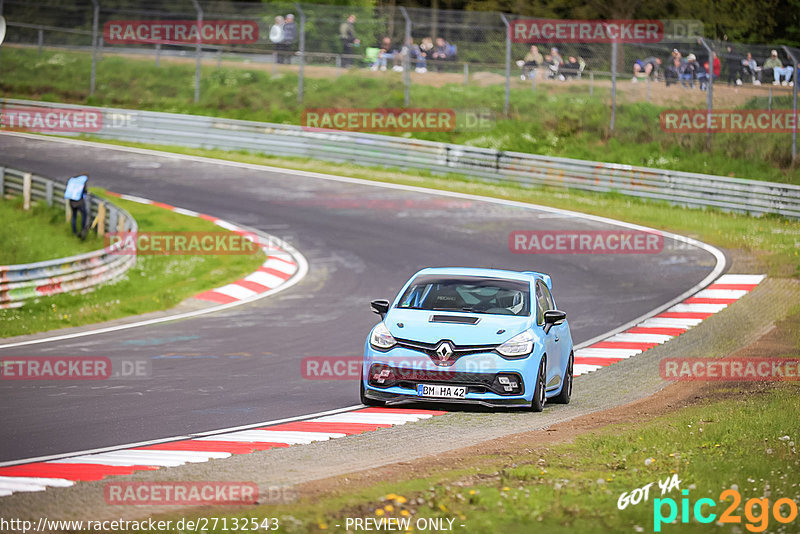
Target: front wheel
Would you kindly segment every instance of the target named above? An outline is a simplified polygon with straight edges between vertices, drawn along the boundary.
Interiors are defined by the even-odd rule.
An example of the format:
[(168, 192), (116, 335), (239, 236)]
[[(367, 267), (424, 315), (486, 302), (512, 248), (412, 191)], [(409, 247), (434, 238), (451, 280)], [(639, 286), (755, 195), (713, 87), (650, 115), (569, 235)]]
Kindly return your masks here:
[(546, 387), (545, 381), (546, 377), (546, 361), (544, 356), (541, 361), (536, 381), (536, 385), (531, 405), (531, 410), (535, 412), (542, 412), (546, 401), (545, 389)]
[(384, 402), (372, 399), (366, 396), (365, 388), (362, 380), (360, 378), (360, 399), (362, 404), (369, 406), (377, 407), (384, 406)]
[(552, 399), (554, 403), (569, 404), (573, 388), (573, 379), (574, 355), (571, 351), (569, 358), (562, 388), (560, 393)]

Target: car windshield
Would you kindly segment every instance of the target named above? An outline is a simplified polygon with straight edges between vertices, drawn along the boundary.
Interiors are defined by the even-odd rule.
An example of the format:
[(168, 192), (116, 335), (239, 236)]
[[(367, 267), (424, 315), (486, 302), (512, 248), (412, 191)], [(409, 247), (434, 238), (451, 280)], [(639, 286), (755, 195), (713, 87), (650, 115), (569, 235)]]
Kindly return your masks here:
[(404, 293), (397, 306), (399, 308), (438, 311), (462, 311), (476, 313), (523, 316), (529, 314), (529, 285), (526, 281), (468, 276), (440, 276), (425, 275), (417, 277)]

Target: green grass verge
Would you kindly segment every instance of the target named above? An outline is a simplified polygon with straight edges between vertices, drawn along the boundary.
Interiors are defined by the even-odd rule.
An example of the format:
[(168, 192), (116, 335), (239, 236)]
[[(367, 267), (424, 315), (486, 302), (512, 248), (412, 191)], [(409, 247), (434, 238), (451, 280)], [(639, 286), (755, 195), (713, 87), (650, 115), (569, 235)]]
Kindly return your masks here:
[[(673, 498), (680, 510), (683, 490), (687, 490), (692, 508), (699, 498), (710, 498), (717, 502), (716, 509), (703, 508), (719, 516), (729, 505), (719, 495), (726, 488), (737, 487), (743, 501), (734, 513), (743, 519), (739, 532), (750, 522), (744, 515), (744, 504), (751, 498), (770, 498), (770, 512), (776, 499), (786, 497), (800, 503), (800, 493), (794, 476), (800, 468), (797, 452), (798, 426), (788, 415), (800, 409), (800, 392), (794, 384), (737, 398), (736, 394), (719, 392), (723, 399), (696, 405), (642, 424), (615, 425), (578, 437), (574, 442), (543, 447), (532, 447), (503, 455), (480, 455), (463, 468), (440, 470), (426, 477), (377, 484), (341, 492), (329, 497), (302, 500), (292, 505), (265, 506), (249, 511), (245, 517), (280, 517), (283, 532), (345, 532), (346, 517), (397, 518), (434, 518), (454, 520), (453, 531), (472, 533), (531, 533), (654, 532), (655, 498)], [(697, 522), (689, 511), (688, 524), (670, 524), (662, 524), (662, 532), (697, 533), (732, 530)], [(651, 483), (648, 500), (618, 510), (620, 496)], [(774, 518), (768, 517), (769, 532), (796, 532), (799, 519), (782, 529)], [(658, 483), (674, 476), (680, 480), (679, 488), (662, 495)], [(782, 508), (783, 516), (789, 516), (789, 508)], [(669, 505), (663, 506), (666, 517)]]
[[(416, 84), (411, 87), (410, 100), (413, 106), (462, 110), (488, 110), (499, 118), (489, 129), (448, 132), (419, 132), (406, 135), (424, 139), (499, 149), (782, 182), (800, 183), (800, 168), (792, 167), (790, 134), (715, 134), (711, 151), (706, 151), (703, 134), (674, 134), (661, 131), (658, 114), (664, 109), (646, 102), (622, 103), (618, 106), (615, 133), (608, 135), (610, 115), (606, 88), (597, 88), (594, 98), (587, 95), (585, 87), (543, 84), (539, 90), (512, 89), (510, 116), (503, 118), (504, 86), (488, 86), (449, 84), (444, 87)], [(403, 107), (404, 91), (400, 75), (371, 76), (355, 71), (339, 77), (306, 79), (303, 105), (297, 103), (297, 75), (289, 71), (273, 75), (262, 66), (203, 67), (200, 102), (193, 103), (194, 65), (166, 60), (157, 68), (151, 59), (107, 56), (98, 64), (96, 95), (88, 96), (90, 57), (89, 53), (44, 51), (40, 56), (33, 49), (9, 48), (3, 50), (2, 69), (9, 74), (0, 80), (0, 93), (5, 96), (181, 113), (187, 113), (299, 125), (304, 108), (368, 108)], [(773, 106), (792, 107), (785, 99), (773, 102)], [(753, 98), (749, 107), (767, 105)]]
[(468, 178), (462, 175), (434, 175), (426, 171), (408, 170), (400, 171), (391, 169), (324, 162), (305, 158), (280, 158), (249, 153), (120, 142), (94, 139), (109, 144), (147, 148), (182, 154), (354, 177), (367, 180), (402, 184), (502, 198), (588, 213), (643, 225), (688, 236), (736, 252), (743, 252), (755, 257), (762, 272), (778, 277), (800, 277), (800, 221), (789, 220), (774, 216), (754, 217), (711, 209), (702, 210), (676, 207), (664, 202), (647, 200), (615, 193), (597, 193), (554, 188), (526, 187), (510, 182), (495, 184)]
[[(205, 255), (139, 256), (136, 265), (116, 282), (103, 285), (86, 294), (60, 294), (30, 302), (21, 308), (0, 310), (0, 336), (5, 337), (29, 334), (61, 328), (79, 326), (172, 308), (186, 298), (243, 277), (256, 269), (264, 260), (263, 251), (253, 255)], [(161, 208), (108, 197), (110, 201), (127, 210), (137, 221), (140, 231), (198, 231), (219, 232), (224, 230), (208, 221), (183, 215)], [(0, 226), (0, 241), (5, 241), (8, 228)], [(96, 245), (92, 250), (102, 248), (102, 241), (95, 237)], [(104, 191), (92, 189), (93, 194), (104, 196)], [(33, 231), (33, 226), (19, 230), (24, 232)]]
[(0, 248), (0, 265), (25, 264), (76, 255), (102, 248), (102, 241), (95, 233), (90, 233), (84, 242), (73, 235), (69, 223), (65, 222), (65, 213), (63, 207), (49, 206), (43, 202), (33, 202), (29, 210), (24, 210), (22, 197), (0, 199), (0, 240), (3, 244)]

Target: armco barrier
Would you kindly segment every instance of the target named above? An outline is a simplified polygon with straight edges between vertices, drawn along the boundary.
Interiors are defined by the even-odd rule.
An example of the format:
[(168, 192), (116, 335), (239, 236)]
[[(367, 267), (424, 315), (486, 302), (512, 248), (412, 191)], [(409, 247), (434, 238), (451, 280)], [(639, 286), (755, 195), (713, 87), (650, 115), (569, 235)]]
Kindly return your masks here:
[(3, 99), (2, 106), (92, 109), (103, 113), (103, 128), (91, 134), (103, 138), (166, 145), (254, 151), (273, 155), (306, 157), (368, 165), (423, 169), (443, 173), (457, 173), (493, 181), (512, 181), (527, 185), (543, 185), (594, 191), (616, 191), (622, 194), (667, 201), (679, 205), (694, 207), (713, 207), (759, 215), (773, 213), (789, 217), (800, 217), (800, 186), (752, 180), (511, 152), (372, 134), (337, 131), (312, 131), (299, 126), (125, 109), (93, 108), (56, 103)]
[[(75, 256), (27, 264), (0, 266), (0, 308), (21, 307), (27, 299), (60, 293), (84, 290), (91, 287), (117, 278), (135, 264), (136, 256), (112, 254), (114, 246)], [(22, 194), (26, 175), (30, 176), (30, 198), (44, 200), (48, 205), (65, 204), (63, 196), (65, 184), (18, 170), (0, 167), (0, 199), (9, 194)], [(136, 232), (137, 223), (128, 212), (110, 203), (90, 194), (90, 213), (93, 220), (102, 203), (106, 209), (105, 231), (123, 231)]]

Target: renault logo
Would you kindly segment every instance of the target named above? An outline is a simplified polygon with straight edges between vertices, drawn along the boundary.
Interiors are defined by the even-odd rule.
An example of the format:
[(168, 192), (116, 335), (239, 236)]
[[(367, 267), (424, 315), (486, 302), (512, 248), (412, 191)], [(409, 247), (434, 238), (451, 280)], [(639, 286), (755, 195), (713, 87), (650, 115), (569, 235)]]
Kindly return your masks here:
[(447, 341), (442, 341), (439, 345), (435, 350), (435, 352), (441, 362), (444, 362), (450, 359), (454, 351), (451, 343)]

